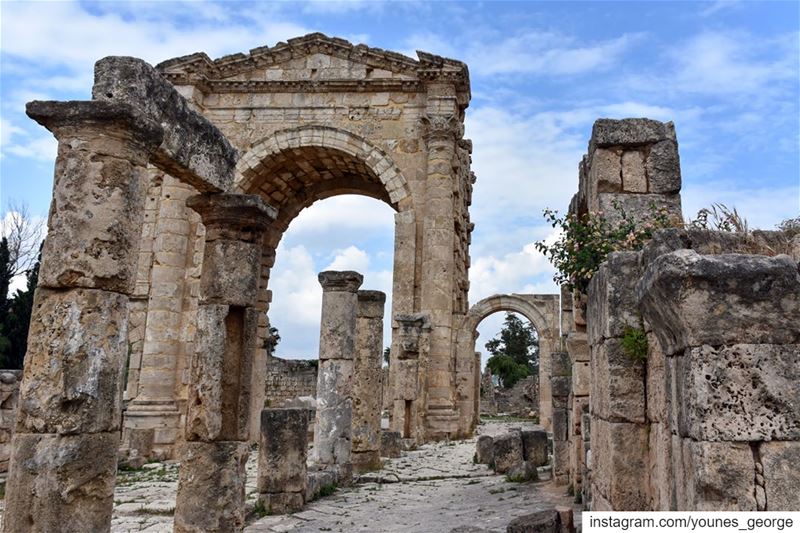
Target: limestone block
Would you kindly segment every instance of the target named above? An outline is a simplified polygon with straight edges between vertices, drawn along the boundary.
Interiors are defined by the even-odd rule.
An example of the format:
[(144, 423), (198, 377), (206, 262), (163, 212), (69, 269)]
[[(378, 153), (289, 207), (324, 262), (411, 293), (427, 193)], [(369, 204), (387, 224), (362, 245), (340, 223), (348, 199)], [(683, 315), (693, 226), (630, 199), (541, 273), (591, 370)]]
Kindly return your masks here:
[(591, 403), (592, 414), (608, 420), (635, 422), (643, 423), (645, 419), (645, 378), (644, 363), (630, 358), (624, 351), (620, 340), (611, 338), (593, 348), (593, 354), (591, 366)]
[(559, 513), (555, 510), (552, 509), (548, 510), (543, 510), (516, 518), (509, 523), (506, 530), (507, 533), (561, 533), (561, 523)]
[(20, 389), (17, 431), (43, 433), (95, 433), (118, 430), (120, 426), (123, 382), (122, 376), (127, 354), (127, 329), (128, 297), (117, 293), (91, 289), (75, 289), (67, 291), (54, 291), (38, 287), (35, 293), (24, 379)]
[(552, 353), (551, 354), (551, 377), (563, 377), (571, 375), (571, 362), (569, 352), (557, 351)]
[(654, 205), (657, 209), (666, 208), (668, 217), (681, 218), (682, 214), (680, 194), (660, 194), (654, 193), (640, 194), (618, 193), (600, 193), (598, 200), (598, 205), (605, 218), (613, 224), (620, 222), (622, 218), (621, 214), (613, 205), (618, 204), (629, 218), (639, 223), (652, 220), (653, 216), (652, 211)]
[(522, 430), (521, 435), (523, 446), (523, 454), (524, 460), (530, 462), (536, 467), (548, 465), (548, 439), (547, 432), (543, 430)]
[(572, 378), (569, 376), (555, 376), (550, 378), (551, 386), (551, 393), (552, 397), (566, 397), (570, 394), (572, 386)]
[(590, 195), (602, 192), (619, 192), (622, 188), (622, 176), (621, 169), (620, 154), (614, 150), (602, 149), (598, 149), (593, 152), (589, 172), (589, 179), (588, 188)]
[(713, 346), (741, 343), (784, 344), (800, 342), (800, 275), (797, 263), (787, 256), (770, 257), (734, 254), (709, 256), (699, 254), (692, 250), (679, 250), (658, 257), (647, 268), (636, 289), (644, 318), (651, 324), (659, 324), (655, 332), (666, 355), (670, 356), (689, 347), (707, 344)]
[(588, 314), (590, 318), (587, 327), (589, 344), (595, 345), (609, 338), (622, 336), (626, 328), (641, 328), (635, 289), (635, 284), (640, 275), (639, 262), (639, 254), (635, 252), (616, 252), (609, 254), (606, 262), (602, 264), (590, 282), (588, 290)]
[(672, 445), (670, 432), (664, 423), (650, 424), (648, 451), (650, 504), (650, 510), (665, 511), (671, 510), (671, 484), (682, 481), (675, 477), (672, 471)]
[(622, 154), (622, 183), (625, 191), (635, 193), (647, 193), (647, 181), (645, 173), (644, 158), (642, 153), (638, 151), (627, 151)]
[(338, 478), (335, 471), (331, 470), (309, 471), (308, 476), (307, 488), (305, 496), (305, 501), (312, 501), (318, 497), (322, 489), (334, 487), (338, 484)]
[(354, 461), (354, 467), (360, 472), (364, 468), (379, 467), (381, 394), (375, 392), (382, 389), (382, 375), (383, 311), (386, 295), (379, 291), (358, 291), (358, 302), (356, 336), (356, 354), (354, 364), (352, 448), (353, 452), (358, 452), (358, 462)]
[(705, 346), (689, 349), (683, 357), (677, 358), (679, 409), (679, 423), (681, 435), (700, 440), (719, 441), (800, 440), (800, 367), (797, 362), (800, 345), (738, 344), (716, 348)]
[(352, 415), (352, 404), (351, 391), (353, 372), (353, 361), (346, 359), (328, 359), (321, 361), (318, 374), (316, 424), (315, 432), (314, 451), (318, 463), (329, 465), (336, 464), (350, 464)]
[(95, 81), (92, 93), (94, 99), (125, 103), (138, 109), (164, 128), (164, 138), (155, 157), (160, 164), (168, 167), (170, 174), (202, 191), (219, 192), (228, 190), (233, 182), (235, 167), (238, 155), (225, 136), (209, 120), (190, 108), (188, 102), (176, 91), (175, 87), (146, 62), (136, 58), (109, 56), (95, 63)]
[(486, 435), (482, 435), (478, 437), (476, 445), (476, 459), (477, 463), (492, 466), (494, 460), (493, 441), (493, 437)]
[(566, 340), (567, 350), (573, 362), (588, 362), (590, 359), (590, 352), (588, 342), (588, 336), (586, 332), (571, 331), (568, 335)]
[(569, 433), (568, 412), (565, 408), (554, 408), (552, 415), (552, 432), (554, 441), (564, 441), (568, 440)]
[(678, 193), (681, 188), (681, 173), (677, 142), (674, 140), (665, 140), (652, 145), (646, 161), (646, 167), (649, 184), (649, 191), (655, 193)]
[[(39, 286), (55, 288), (79, 287), (104, 289), (129, 294), (133, 292), (135, 286), (145, 197), (146, 172), (142, 163), (135, 163), (119, 157), (98, 154), (91, 150), (83, 150), (61, 142), (56, 162), (52, 206), (48, 221), (48, 232), (44, 242), (39, 277)], [(81, 140), (73, 140), (71, 144), (76, 145)]]
[(648, 433), (647, 425), (623, 422), (610, 422), (593, 416), (591, 439), (592, 461), (593, 498), (602, 495), (615, 511), (639, 511), (648, 510), (649, 501), (647, 489)]
[(756, 511), (755, 490), (755, 468), (753, 455), (749, 445), (745, 443), (713, 442), (699, 442), (688, 439), (682, 439), (682, 459), (685, 478), (676, 476), (675, 483), (681, 484), (686, 479), (686, 507), (681, 508), (680, 503), (678, 510), (717, 511)]
[(307, 480), (306, 464), (308, 443), (307, 437), (308, 421), (308, 410), (299, 408), (288, 409), (264, 409), (261, 413), (261, 420), (259, 450), (258, 479), (257, 485), (259, 493), (304, 493)]
[(5, 499), (5, 532), (16, 533), (63, 531), (76, 532), (109, 531), (113, 506), (119, 434), (115, 432), (62, 436), (51, 434), (32, 434), (19, 432), (14, 435), (14, 443)]
[(418, 392), (418, 364), (416, 360), (399, 360), (395, 363), (398, 368), (393, 389), (394, 389), (395, 398), (401, 400), (413, 400), (417, 398)]
[(182, 450), (181, 464), (175, 510), (174, 531), (178, 533), (226, 532), (240, 531), (244, 528), (245, 514), (245, 489), (246, 473), (245, 468), (249, 452), (249, 443), (243, 442), (219, 441), (217, 442), (186, 442)]
[(570, 440), (576, 441), (580, 440), (581, 430), (582, 416), (584, 412), (588, 412), (590, 399), (589, 396), (574, 396), (572, 399), (570, 418), (571, 425), (570, 432)]
[(599, 147), (616, 146), (628, 146), (635, 147), (658, 142), (664, 140), (675, 140), (674, 126), (670, 121), (666, 123), (644, 118), (633, 118), (620, 120), (608, 119), (598, 119), (593, 126), (591, 143)]
[(651, 332), (647, 333), (648, 347), (646, 370), (647, 412), (648, 421), (667, 422), (670, 406), (670, 399), (665, 357), (656, 336)]
[(356, 292), (363, 281), (363, 276), (353, 271), (337, 272), (330, 271), (319, 273), (319, 281), (323, 288), (323, 297), (320, 333), (320, 350), (319, 357), (321, 361), (325, 359), (353, 359), (355, 350), (357, 297)]
[(572, 293), (565, 284), (560, 287), (560, 293), (561, 311), (572, 311), (573, 305), (573, 298)]
[(523, 446), (520, 432), (512, 432), (494, 438), (493, 443), (494, 465), (495, 471), (499, 473), (506, 473), (513, 467), (523, 462)]
[(255, 309), (221, 305), (200, 305), (197, 312), (197, 331), (191, 365), (192, 378), (186, 417), (186, 436), (188, 440), (214, 441), (219, 440), (246, 440), (249, 436), (249, 430), (252, 365), (257, 347), (257, 328), (259, 312)]
[(380, 451), (382, 457), (396, 458), (401, 456), (402, 446), (402, 438), (400, 432), (381, 429), (381, 447)]
[(519, 463), (512, 467), (507, 472), (507, 479), (517, 482), (521, 482), (534, 481), (538, 480), (538, 473), (536, 467), (530, 462), (524, 461), (526, 462)]
[(573, 364), (572, 383), (572, 394), (576, 396), (588, 396), (590, 392), (590, 385), (591, 375), (589, 362), (577, 362)]
[(586, 319), (588, 299), (586, 294), (575, 292), (573, 295), (573, 318), (574, 322), (577, 327), (576, 329), (581, 330), (581, 327), (585, 327), (587, 323)]
[(258, 499), (268, 514), (275, 515), (290, 514), (296, 512), (301, 511), (305, 503), (305, 493), (287, 492), (281, 493), (260, 493)]
[(800, 471), (797, 470), (800, 463), (800, 442), (779, 442), (775, 441), (762, 443), (759, 449), (761, 459), (768, 511), (800, 511)]
[(200, 301), (206, 303), (221, 303), (242, 306), (254, 306), (257, 302), (262, 246), (258, 243), (253, 243), (227, 239), (219, 239), (211, 241), (206, 240), (200, 289), (201, 291)]

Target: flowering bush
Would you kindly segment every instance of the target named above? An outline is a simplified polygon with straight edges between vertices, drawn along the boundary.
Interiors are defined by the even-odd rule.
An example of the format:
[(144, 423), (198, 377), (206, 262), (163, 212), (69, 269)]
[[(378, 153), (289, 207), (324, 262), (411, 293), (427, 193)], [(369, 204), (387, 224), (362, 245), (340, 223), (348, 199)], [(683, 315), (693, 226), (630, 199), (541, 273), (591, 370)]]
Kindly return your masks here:
[(553, 227), (562, 230), (559, 238), (551, 245), (541, 241), (535, 243), (535, 247), (547, 257), (557, 270), (553, 280), (558, 284), (565, 285), (571, 290), (586, 292), (589, 282), (601, 264), (611, 252), (641, 249), (644, 244), (651, 239), (655, 230), (675, 225), (666, 207), (658, 207), (652, 203), (646, 222), (638, 223), (617, 204), (613, 204), (618, 216), (616, 222), (610, 222), (601, 211), (578, 216), (570, 213), (560, 218), (557, 211), (546, 209), (543, 216)]

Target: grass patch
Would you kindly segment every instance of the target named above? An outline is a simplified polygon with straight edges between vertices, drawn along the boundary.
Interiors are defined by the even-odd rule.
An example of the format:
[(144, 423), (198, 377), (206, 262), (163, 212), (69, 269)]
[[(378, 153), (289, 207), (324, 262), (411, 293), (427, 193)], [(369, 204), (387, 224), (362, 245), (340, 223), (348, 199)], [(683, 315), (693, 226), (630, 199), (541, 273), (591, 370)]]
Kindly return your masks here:
[(636, 328), (626, 327), (623, 332), (623, 336), (621, 342), (623, 350), (628, 357), (634, 361), (643, 361), (647, 359), (648, 345), (648, 341), (645, 333), (642, 329)]
[(259, 499), (256, 503), (253, 509), (253, 513), (260, 519), (270, 514), (269, 510), (265, 508), (263, 501)]

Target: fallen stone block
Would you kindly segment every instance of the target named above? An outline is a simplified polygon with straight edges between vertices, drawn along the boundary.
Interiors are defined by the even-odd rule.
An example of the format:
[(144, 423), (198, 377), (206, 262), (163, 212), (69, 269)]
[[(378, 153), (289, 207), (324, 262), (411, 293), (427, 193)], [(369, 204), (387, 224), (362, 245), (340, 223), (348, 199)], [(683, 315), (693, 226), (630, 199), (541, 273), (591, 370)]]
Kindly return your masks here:
[(523, 430), (521, 434), (523, 446), (523, 454), (524, 460), (532, 464), (537, 467), (548, 465), (548, 436), (546, 431), (542, 430)]
[(537, 512), (519, 517), (510, 522), (506, 530), (507, 533), (561, 533), (561, 526), (559, 513), (555, 509), (537, 511)]
[(523, 449), (521, 433), (517, 432), (513, 432), (494, 438), (493, 445), (494, 461), (495, 471), (499, 473), (505, 473), (518, 464), (523, 463)]
[(492, 466), (494, 459), (494, 453), (493, 446), (494, 448), (493, 437), (487, 435), (483, 435), (478, 437), (476, 445), (476, 459), (477, 463)]

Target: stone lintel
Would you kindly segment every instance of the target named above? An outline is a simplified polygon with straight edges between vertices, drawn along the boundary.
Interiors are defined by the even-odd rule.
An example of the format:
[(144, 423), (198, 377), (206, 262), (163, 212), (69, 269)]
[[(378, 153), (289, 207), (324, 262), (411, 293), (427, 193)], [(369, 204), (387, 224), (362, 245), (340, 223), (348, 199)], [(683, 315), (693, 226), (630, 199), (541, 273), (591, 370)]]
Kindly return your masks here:
[(34, 100), (26, 104), (26, 114), (31, 118), (55, 134), (57, 138), (67, 132), (76, 132), (101, 128), (104, 135), (110, 135), (116, 131), (122, 136), (127, 136), (129, 140), (149, 150), (155, 150), (161, 143), (164, 135), (163, 128), (156, 122), (131, 105), (125, 103), (102, 101), (44, 101)]
[(332, 291), (343, 292), (357, 292), (363, 281), (363, 276), (357, 272), (353, 271), (325, 271), (318, 274), (318, 280), (322, 287), (324, 292)]
[(92, 94), (94, 100), (126, 103), (138, 109), (164, 128), (163, 140), (155, 156), (154, 164), (182, 181), (187, 182), (202, 192), (217, 192), (229, 190), (232, 184), (238, 155), (225, 136), (209, 120), (190, 108), (188, 102), (178, 92), (173, 85), (145, 61), (136, 58), (111, 56), (99, 60), (95, 65), (95, 78)]
[(629, 118), (620, 120), (608, 119), (599, 119), (594, 122), (590, 144), (598, 147), (621, 146), (638, 146), (654, 143), (665, 140), (676, 140), (673, 122), (664, 122), (643, 118)]

